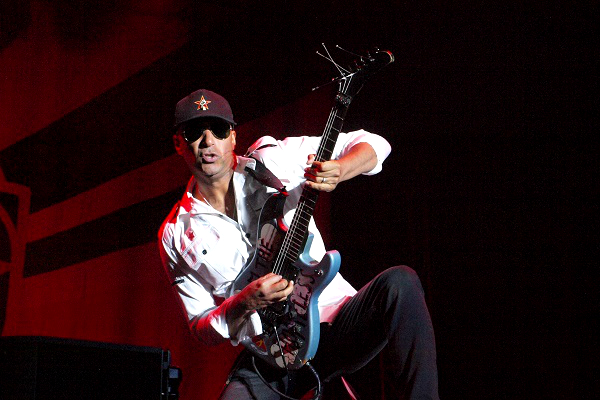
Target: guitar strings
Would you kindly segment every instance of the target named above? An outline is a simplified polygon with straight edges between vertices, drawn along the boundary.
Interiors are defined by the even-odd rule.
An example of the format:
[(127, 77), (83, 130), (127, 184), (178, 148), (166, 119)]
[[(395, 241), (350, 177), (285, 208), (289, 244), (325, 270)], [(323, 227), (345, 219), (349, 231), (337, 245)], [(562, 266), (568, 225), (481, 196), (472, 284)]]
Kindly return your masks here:
[[(298, 212), (296, 212), (292, 221), (290, 228), (284, 238), (284, 240), (275, 260), (275, 266), (273, 270), (276, 274), (283, 275), (287, 272), (285, 258), (283, 255), (287, 253), (293, 244), (293, 239), (295, 236), (298, 229), (299, 219), (305, 208), (307, 208), (306, 201), (307, 195), (310, 194), (317, 198), (318, 193), (312, 193), (312, 189), (305, 188), (300, 199), (305, 201), (300, 201), (298, 207)], [(323, 134), (322, 144), (326, 142), (329, 138), (334, 119), (339, 107), (335, 106), (330, 113)], [(352, 79), (352, 75), (347, 78), (341, 79), (340, 84), (339, 93), (346, 93)], [(323, 161), (323, 155), (326, 146), (320, 145), (317, 151), (316, 160)]]
[[(314, 193), (312, 189), (305, 188), (303, 192), (294, 217), (289, 230), (285, 236), (284, 241), (275, 261), (275, 266), (273, 270), (276, 274), (284, 275), (285, 272), (287, 272), (285, 258), (283, 255), (287, 253), (293, 244), (293, 239), (295, 236), (298, 229), (299, 219), (304, 212), (304, 209), (308, 207), (306, 203), (309, 194), (314, 197), (318, 197), (318, 192)], [(328, 118), (321, 143), (322, 144), (329, 140), (331, 135), (331, 129), (333, 126), (335, 118), (339, 108), (338, 105), (332, 109)], [(348, 77), (340, 80), (340, 84), (339, 93), (345, 93), (350, 84), (352, 79), (352, 74)], [(320, 145), (317, 151), (316, 158), (318, 161), (322, 161), (326, 146)], [(298, 253), (302, 250), (299, 248)]]
[[(309, 191), (305, 188), (301, 196), (301, 200), (297, 207), (297, 211), (294, 216), (290, 228), (285, 236), (281, 249), (276, 258), (274, 272), (281, 275), (286, 265), (286, 263), (283, 254), (286, 254), (293, 243), (293, 237), (295, 237), (300, 216), (304, 212), (306, 195)], [(328, 133), (333, 123), (334, 116), (336, 112), (335, 107), (330, 113), (323, 135), (327, 139)], [(323, 146), (319, 146), (316, 157), (319, 161), (322, 156), (322, 150)], [(325, 143), (323, 139), (322, 139), (321, 143)]]

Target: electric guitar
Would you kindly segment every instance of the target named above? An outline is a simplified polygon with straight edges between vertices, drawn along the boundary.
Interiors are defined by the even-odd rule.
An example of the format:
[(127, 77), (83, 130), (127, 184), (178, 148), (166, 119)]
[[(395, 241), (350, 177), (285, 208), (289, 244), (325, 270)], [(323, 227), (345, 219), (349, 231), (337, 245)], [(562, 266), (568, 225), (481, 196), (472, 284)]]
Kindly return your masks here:
[[(329, 251), (319, 263), (308, 255), (313, 236), (308, 231), (308, 225), (314, 211), (319, 192), (306, 186), (301, 195), (291, 224), (288, 228), (283, 220), (283, 210), (287, 195), (284, 189), (268, 197), (261, 211), (258, 227), (258, 246), (251, 260), (236, 279), (230, 290), (230, 296), (264, 274), (272, 272), (294, 282), (294, 289), (286, 301), (257, 310), (262, 322), (263, 333), (241, 342), (252, 354), (274, 366), (291, 370), (297, 370), (314, 357), (318, 347), (320, 332), (318, 298), (325, 287), (332, 281), (339, 269), (341, 260), (338, 251)], [(338, 83), (338, 90), (315, 159), (320, 162), (330, 160), (349, 105), (369, 77), (394, 60), (392, 52), (378, 50), (359, 59), (351, 71), (342, 69), (330, 58), (342, 75), (332, 81)]]

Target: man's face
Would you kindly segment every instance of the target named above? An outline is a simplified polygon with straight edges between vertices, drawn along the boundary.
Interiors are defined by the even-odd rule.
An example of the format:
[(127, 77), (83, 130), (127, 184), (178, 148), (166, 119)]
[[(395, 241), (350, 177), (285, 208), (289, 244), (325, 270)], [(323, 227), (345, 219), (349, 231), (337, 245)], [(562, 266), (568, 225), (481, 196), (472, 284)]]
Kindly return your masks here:
[(184, 124), (178, 130), (174, 138), (176, 150), (183, 158), (192, 172), (197, 178), (208, 181), (215, 181), (225, 176), (229, 176), (235, 164), (234, 160), (235, 158), (234, 150), (235, 146), (235, 131), (226, 132), (231, 128), (228, 124), (226, 128), (218, 125), (223, 120), (217, 121), (210, 119), (204, 120), (201, 118), (190, 124)]

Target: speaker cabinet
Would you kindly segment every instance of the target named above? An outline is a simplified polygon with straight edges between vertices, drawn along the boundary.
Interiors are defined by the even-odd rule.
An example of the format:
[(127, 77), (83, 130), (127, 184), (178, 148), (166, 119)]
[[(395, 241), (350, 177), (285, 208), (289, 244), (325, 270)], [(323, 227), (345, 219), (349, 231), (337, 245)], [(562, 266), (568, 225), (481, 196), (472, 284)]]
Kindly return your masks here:
[(121, 399), (160, 400), (177, 398), (177, 388), (181, 375), (179, 369), (170, 367), (170, 351), (158, 348), (144, 347), (44, 337), (0, 337), (0, 400), (95, 399)]

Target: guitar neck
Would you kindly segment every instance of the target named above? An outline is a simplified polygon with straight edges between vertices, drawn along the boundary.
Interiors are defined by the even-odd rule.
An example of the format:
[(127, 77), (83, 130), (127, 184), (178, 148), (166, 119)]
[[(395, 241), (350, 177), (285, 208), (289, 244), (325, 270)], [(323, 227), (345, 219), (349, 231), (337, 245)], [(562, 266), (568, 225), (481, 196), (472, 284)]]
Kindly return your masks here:
[[(297, 260), (303, 249), (304, 245), (304, 241), (308, 232), (309, 223), (313, 215), (318, 198), (320, 192), (305, 185), (300, 198), (294, 216), (283, 243), (283, 248), (288, 250), (284, 252), (287, 261), (292, 262)], [(335, 104), (330, 113), (328, 121), (323, 133), (315, 158), (316, 161), (326, 161), (330, 160), (332, 155), (348, 109), (349, 101), (339, 93)]]

